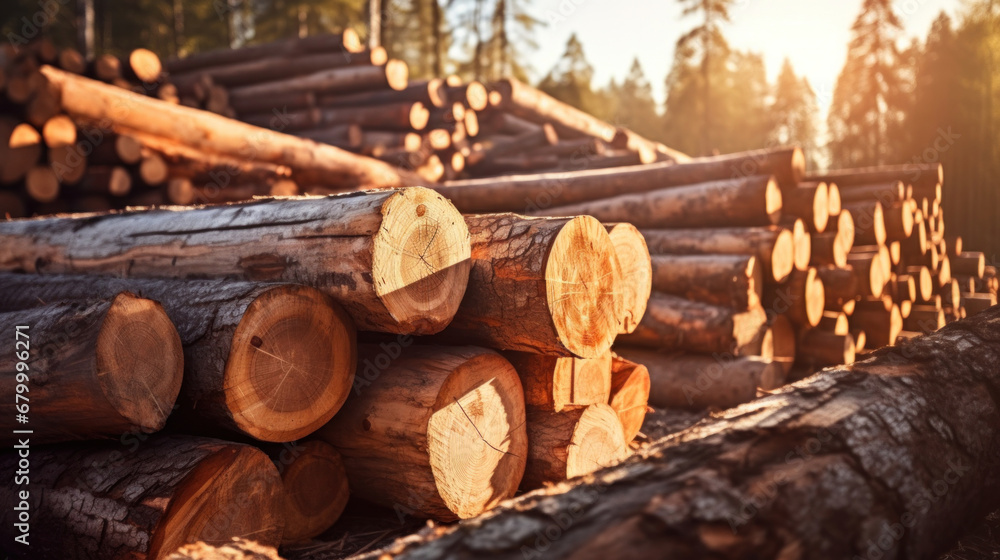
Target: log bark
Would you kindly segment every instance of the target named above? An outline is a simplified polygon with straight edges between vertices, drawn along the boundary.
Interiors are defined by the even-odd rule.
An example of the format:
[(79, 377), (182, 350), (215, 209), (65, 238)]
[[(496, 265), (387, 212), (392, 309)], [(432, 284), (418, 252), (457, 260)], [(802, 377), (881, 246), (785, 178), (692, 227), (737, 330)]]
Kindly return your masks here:
[(905, 202), (888, 205), (883, 205), (883, 213), (887, 239), (895, 241), (904, 240), (912, 235), (914, 224), (914, 218), (913, 213), (916, 209), (914, 201), (909, 200)]
[(803, 333), (799, 346), (799, 351), (796, 357), (799, 363), (808, 367), (818, 368), (854, 363), (856, 352), (854, 336), (850, 332), (840, 333), (831, 332), (820, 329), (811, 329)]
[(770, 278), (779, 283), (787, 279), (794, 267), (794, 245), (792, 232), (781, 228), (717, 228), (713, 229), (658, 230), (648, 229), (641, 230), (651, 254), (702, 255), (720, 254), (735, 255), (752, 255), (757, 257), (766, 278)]
[(765, 287), (763, 298), (763, 304), (767, 310), (777, 313), (786, 314), (793, 324), (799, 327), (815, 327), (819, 322), (822, 316), (826, 300), (824, 284), (816, 268), (810, 268), (805, 271), (794, 271), (787, 282), (782, 285)]
[(318, 288), (340, 302), (361, 329), (388, 332), (431, 334), (442, 329), (451, 319), (460, 303), (470, 266), (467, 229), (460, 215), (439, 195), (420, 188), (362, 193), (335, 197), (267, 200), (237, 205), (198, 208), (190, 210), (167, 209), (128, 212), (84, 218), (52, 218), (0, 223), (0, 270), (45, 273), (98, 273), (134, 277), (210, 277), (302, 283)]
[(226, 66), (265, 57), (278, 55), (291, 56), (319, 52), (331, 52), (360, 53), (365, 51), (356, 31), (348, 28), (341, 33), (288, 39), (257, 45), (245, 46), (238, 49), (224, 48), (195, 54), (179, 59), (167, 60), (164, 65), (166, 70), (171, 73), (181, 73), (221, 66)]
[(318, 104), (325, 107), (351, 107), (369, 105), (376, 105), (399, 102), (418, 102), (424, 104), (427, 108), (433, 107), (440, 108), (446, 106), (449, 100), (442, 79), (435, 78), (427, 81), (410, 82), (403, 90), (373, 90), (360, 92), (352, 94), (333, 94), (323, 95), (318, 98)]
[(653, 274), (652, 286), (655, 291), (683, 297), (687, 299), (739, 310), (746, 310), (760, 306), (765, 274), (756, 257), (747, 255), (656, 255), (651, 257)]
[(848, 255), (848, 264), (855, 274), (858, 281), (857, 285), (860, 289), (857, 295), (862, 296), (881, 297), (889, 280), (885, 274), (886, 268), (882, 253), (852, 253)]
[(901, 181), (887, 181), (887, 182), (867, 184), (851, 185), (845, 185), (841, 192), (841, 198), (844, 203), (857, 202), (863, 202), (871, 200), (876, 200), (885, 205), (890, 205), (907, 199), (907, 192), (906, 185)]
[(844, 267), (824, 266), (817, 268), (817, 275), (823, 282), (826, 302), (825, 309), (830, 310), (841, 310), (848, 302), (852, 302), (861, 296), (865, 289), (863, 285), (872, 285), (870, 268), (859, 272), (849, 265)]
[(620, 335), (617, 341), (623, 344), (665, 350), (748, 355), (766, 331), (766, 315), (763, 309), (757, 308), (739, 312), (726, 308), (691, 301), (675, 296), (654, 292), (650, 298), (646, 313), (634, 333)]
[[(8, 305), (0, 315), (0, 325), (9, 338), (12, 348), (0, 357), (0, 386), (10, 397), (3, 407), (1, 442), (9, 444), (24, 436), (40, 443), (115, 437), (130, 431), (153, 432), (163, 428), (180, 390), (184, 361), (178, 333), (160, 304), (125, 292), (114, 291), (105, 300), (93, 293), (83, 302), (58, 302), (31, 309), (12, 310)], [(28, 430), (28, 435), (19, 435), (16, 430)], [(11, 289), (4, 285), (5, 298)], [(17, 422), (23, 416), (28, 422)]]
[[(864, 362), (823, 372), (779, 393), (704, 422), (687, 431), (657, 443), (640, 457), (590, 478), (519, 498), (477, 521), (395, 543), (388, 548), (397, 558), (604, 558), (617, 556), (691, 558), (722, 557), (765, 558), (776, 557), (831, 558), (870, 557), (932, 559), (952, 545), (955, 538), (1000, 503), (1000, 489), (991, 477), (994, 451), (1000, 444), (997, 362), (1000, 358), (997, 333), (1000, 311), (992, 310), (928, 336), (902, 342), (900, 347), (878, 351)], [(922, 426), (929, 422), (949, 429), (902, 429), (906, 425)], [(544, 535), (547, 527), (561, 527), (557, 538)], [(568, 515), (574, 522), (558, 524)]]
[(615, 250), (620, 278), (618, 289), (622, 292), (620, 296), (622, 309), (619, 332), (626, 333), (634, 331), (645, 312), (646, 306), (651, 292), (652, 280), (652, 270), (649, 252), (642, 234), (630, 223), (621, 223), (606, 226)]
[(726, 180), (679, 187), (666, 188), (637, 194), (626, 194), (602, 200), (532, 211), (534, 215), (558, 216), (589, 215), (606, 222), (627, 222), (641, 228), (665, 228), (755, 226), (775, 225), (781, 217), (782, 197), (780, 190), (772, 177), (756, 176), (748, 178)]
[(349, 491), (346, 471), (341, 456), (331, 445), (319, 440), (312, 440), (302, 443), (291, 442), (280, 445), (270, 445), (262, 447), (280, 473), (284, 496), (283, 513), (285, 520), (285, 527), (282, 538), (282, 545), (295, 544), (313, 539), (331, 527), (339, 519), (348, 501)]
[(201, 542), (185, 545), (166, 558), (166, 560), (282, 560), (275, 548), (262, 546), (255, 542), (241, 539), (233, 539), (235, 541), (215, 546)]
[(802, 219), (795, 219), (790, 228), (793, 234), (794, 254), (794, 268), (798, 271), (804, 271), (808, 269), (811, 260), (812, 250), (811, 236)]
[(110, 297), (125, 290), (162, 303), (168, 317), (176, 326), (183, 346), (184, 382), (178, 416), (191, 430), (203, 430), (208, 426), (226, 428), (263, 441), (282, 442), (304, 437), (326, 423), (343, 404), (353, 382), (356, 359), (354, 324), (344, 312), (316, 290), (305, 286), (212, 280), (186, 281), (67, 276), (38, 276), (18, 274), (1, 274), (0, 309), (26, 309), (41, 302), (78, 301), (93, 297)]
[(646, 350), (621, 348), (622, 355), (628, 359), (644, 365), (648, 369), (650, 377), (650, 394), (649, 403), (655, 407), (693, 409), (717, 408), (724, 409), (751, 401), (757, 397), (757, 388), (763, 385), (780, 386), (775, 380), (785, 378), (782, 366), (758, 357), (747, 357), (717, 356), (698, 354), (662, 354)]
[(303, 184), (316, 183), (346, 187), (389, 187), (422, 184), (422, 180), (381, 163), (345, 152), (339, 149), (241, 123), (228, 118), (138, 95), (49, 67), (43, 67), (42, 72), (48, 81), (60, 87), (63, 110), (76, 120), (94, 122), (111, 122), (113, 131), (119, 133), (140, 132), (174, 140), (190, 148), (212, 153), (245, 158), (249, 152), (256, 160), (289, 166), (296, 174), (296, 180)]
[(608, 402), (612, 387), (612, 359), (610, 351), (601, 356), (589, 359), (551, 356), (521, 352), (505, 352), (504, 355), (516, 370), (523, 386), (525, 405), (530, 408), (558, 412), (573, 406), (583, 406)]
[(945, 326), (946, 322), (945, 318), (945, 314), (943, 310), (934, 306), (922, 305), (917, 305), (912, 307), (910, 315), (903, 322), (903, 328), (908, 331), (927, 333), (933, 332)]
[(229, 91), (230, 97), (234, 102), (244, 102), (248, 100), (275, 95), (310, 92), (319, 93), (350, 93), (367, 90), (387, 88), (398, 91), (404, 89), (408, 81), (408, 69), (406, 63), (400, 60), (391, 59), (383, 65), (351, 66), (336, 68), (330, 68), (309, 74), (231, 88)]
[(804, 159), (796, 148), (770, 151), (746, 152), (711, 158), (696, 158), (684, 163), (661, 162), (653, 164), (631, 167), (454, 181), (448, 182), (437, 190), (454, 202), (462, 212), (493, 212), (504, 211), (525, 212), (535, 209), (545, 209), (618, 196), (656, 190), (671, 186), (680, 186), (761, 175), (774, 175), (780, 184), (787, 178), (799, 176)]
[(855, 243), (859, 245), (884, 245), (887, 239), (884, 215), (881, 203), (873, 201), (845, 204), (843, 209), (851, 214), (854, 226), (855, 236)]
[(348, 476), (351, 494), (396, 509), (397, 513), (446, 520), (474, 517), (513, 495), (521, 481), (528, 452), (523, 392), (514, 368), (494, 351), (472, 347), (451, 348), (423, 346), (404, 348), (400, 343), (362, 346), (356, 392), (337, 416), (316, 434), (341, 452)]
[(466, 216), (472, 243), (472, 267), (466, 292), (453, 321), (441, 335), (442, 339), (479, 343), (495, 348), (571, 357), (594, 358), (603, 355), (610, 347), (619, 329), (621, 302), (614, 246), (604, 226), (592, 217), (560, 218), (527, 218), (511, 214)]
[(950, 270), (952, 274), (965, 275), (979, 279), (983, 278), (985, 270), (985, 255), (981, 252), (964, 252), (953, 257), (949, 257)]
[(574, 407), (561, 412), (531, 411), (527, 414), (528, 456), (521, 488), (526, 491), (539, 488), (548, 483), (554, 483), (585, 475), (616, 464), (627, 458), (630, 453), (621, 423), (616, 412), (609, 405), (601, 403), (583, 407)]
[[(4, 503), (3, 530), (5, 540), (12, 543), (15, 533), (15, 506), (24, 498), (30, 510), (30, 546), (13, 545), (15, 557), (42, 560), (72, 558), (99, 560), (164, 559), (183, 544), (200, 541), (221, 546), (237, 536), (250, 535), (263, 546), (278, 546), (285, 521), (281, 514), (282, 489), (279, 475), (265, 454), (253, 447), (210, 439), (175, 436), (136, 439), (133, 434), (128, 443), (91, 444), (31, 449), (30, 490), (20, 490), (29, 496), (16, 495), (17, 486), (6, 485), (0, 491), (0, 503)], [(6, 453), (0, 462), (9, 473), (17, 470), (17, 453)]]
[(801, 218), (813, 233), (822, 233), (825, 229), (830, 218), (829, 199), (829, 191), (826, 183), (820, 182), (813, 182), (799, 185), (795, 187), (782, 189), (782, 206), (783, 216)]
[(929, 186), (938, 185), (943, 182), (943, 166), (937, 163), (932, 164), (909, 164), (894, 166), (882, 166), (867, 168), (836, 170), (821, 174), (809, 174), (805, 180), (832, 182), (845, 189), (857, 185), (869, 185), (875, 183), (881, 183), (899, 181), (916, 186)]
[(897, 305), (892, 305), (889, 310), (881, 309), (855, 309), (850, 319), (852, 327), (864, 331), (866, 335), (867, 346), (871, 348), (877, 348), (894, 344), (900, 332), (903, 328), (903, 320)]
[(642, 427), (648, 408), (648, 403), (650, 391), (650, 379), (648, 369), (644, 366), (615, 355), (612, 359), (611, 368), (611, 395), (608, 403), (616, 412), (624, 430), (625, 441), (628, 443), (635, 439)]
[(335, 68), (350, 66), (375, 66), (384, 65), (387, 61), (386, 51), (382, 47), (358, 53), (344, 52), (324, 52), (293, 56), (281, 55), (249, 60), (239, 63), (216, 67), (207, 70), (184, 73), (172, 73), (170, 79), (180, 87), (191, 81), (197, 80), (202, 73), (207, 73), (215, 84), (228, 88), (232, 88), (265, 82), (282, 80)]

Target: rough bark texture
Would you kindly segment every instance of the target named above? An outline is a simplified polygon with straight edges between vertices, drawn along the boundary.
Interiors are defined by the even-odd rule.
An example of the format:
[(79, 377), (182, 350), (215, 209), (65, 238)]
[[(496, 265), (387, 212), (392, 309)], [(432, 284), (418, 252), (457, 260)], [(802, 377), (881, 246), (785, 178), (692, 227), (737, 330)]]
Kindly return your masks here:
[[(110, 290), (105, 298), (93, 293), (85, 301), (54, 303), (28, 310), (11, 311), (5, 306), (0, 306), (0, 327), (11, 347), (0, 356), (0, 387), (10, 398), (3, 404), (0, 442), (10, 444), (25, 436), (38, 443), (114, 437), (129, 431), (153, 432), (162, 429), (180, 391), (184, 362), (177, 331), (159, 304), (118, 290)], [(13, 430), (30, 430), (27, 435), (14, 434)], [(5, 296), (12, 289), (5, 285), (2, 291)], [(23, 416), (26, 422), (17, 422)]]
[(470, 266), (467, 227), (453, 207), (431, 191), (421, 188), (360, 193), (322, 198), (266, 200), (242, 204), (181, 210), (175, 209), (144, 210), (84, 217), (47, 218), (0, 223), (0, 270), (45, 273), (85, 272), (134, 277), (223, 278), (302, 283), (319, 289), (340, 302), (361, 329), (386, 332), (430, 334), (439, 331), (450, 321), (461, 299)]
[(755, 256), (745, 255), (656, 255), (651, 258), (653, 267), (653, 289), (658, 292), (672, 294), (696, 301), (743, 310), (760, 306), (764, 274)]
[[(15, 542), (15, 507), (22, 499), (15, 492), (26, 488), (6, 484), (0, 491), (5, 546), (14, 557), (35, 560), (146, 560), (163, 559), (181, 545), (201, 540), (213, 544), (227, 543), (233, 536), (251, 536), (264, 546), (276, 546), (280, 541), (284, 523), (281, 513), (281, 482), (277, 471), (263, 452), (249, 446), (208, 439), (176, 436), (158, 437), (144, 441), (133, 436), (128, 444), (86, 444), (30, 450), (31, 468), (28, 502), (30, 509), (30, 541), (28, 547)], [(17, 470), (17, 452), (9, 452), (0, 461), (6, 473)]]
[(26, 309), (42, 302), (79, 301), (94, 297), (107, 297), (125, 291), (160, 302), (175, 325), (184, 349), (184, 382), (177, 412), (189, 429), (224, 427), (264, 441), (290, 441), (303, 437), (325, 424), (342, 405), (352, 386), (356, 363), (356, 341), (354, 325), (346, 314), (319, 292), (306, 286), (213, 280), (191, 281), (74, 276), (40, 276), (21, 274), (0, 274), (0, 309)]
[(442, 339), (479, 343), (494, 348), (560, 356), (599, 357), (609, 349), (619, 329), (618, 273), (614, 247), (603, 225), (591, 217), (561, 218), (530, 218), (509, 214), (466, 216), (472, 241), (472, 270), (465, 296), (453, 321), (441, 335)]
[(475, 523), (438, 529), (400, 541), (386, 549), (401, 558), (611, 558), (616, 557), (727, 558), (838, 558), (931, 559), (950, 546), (962, 531), (1000, 503), (1000, 490), (995, 473), (995, 457), (1000, 445), (1000, 387), (1000, 308), (878, 352), (865, 362), (820, 373), (763, 399), (734, 409), (651, 446), (642, 456), (589, 478), (528, 495), (483, 516)]
[(202, 542), (186, 545), (169, 556), (165, 560), (281, 560), (276, 550), (272, 547), (261, 546), (255, 542), (235, 538), (233, 542), (215, 546)]

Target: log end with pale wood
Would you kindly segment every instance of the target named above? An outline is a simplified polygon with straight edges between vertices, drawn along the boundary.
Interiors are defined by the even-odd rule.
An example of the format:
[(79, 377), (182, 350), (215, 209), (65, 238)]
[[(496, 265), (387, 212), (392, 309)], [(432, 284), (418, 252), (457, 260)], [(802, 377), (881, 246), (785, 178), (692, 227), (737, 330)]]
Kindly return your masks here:
[(284, 514), (286, 522), (282, 540), (282, 544), (294, 544), (314, 538), (332, 526), (338, 520), (346, 506), (349, 496), (348, 480), (341, 456), (333, 447), (323, 441), (313, 440), (300, 444), (292, 443), (266, 448), (268, 454), (279, 469), (284, 490)]
[(612, 358), (610, 350), (598, 358), (563, 357), (512, 351), (503, 353), (516, 370), (521, 380), (524, 392), (525, 404), (530, 408), (549, 410), (557, 412), (571, 406), (582, 406), (607, 402), (612, 389)]
[(616, 253), (620, 280), (618, 286), (622, 308), (620, 332), (626, 333), (634, 331), (645, 312), (646, 306), (652, 287), (652, 271), (649, 252), (645, 240), (640, 231), (627, 222), (606, 226)]
[(612, 357), (611, 372), (611, 393), (609, 404), (616, 411), (623, 428), (626, 442), (631, 442), (640, 431), (648, 409), (648, 403), (650, 391), (650, 378), (648, 370), (644, 365), (629, 361), (616, 355)]

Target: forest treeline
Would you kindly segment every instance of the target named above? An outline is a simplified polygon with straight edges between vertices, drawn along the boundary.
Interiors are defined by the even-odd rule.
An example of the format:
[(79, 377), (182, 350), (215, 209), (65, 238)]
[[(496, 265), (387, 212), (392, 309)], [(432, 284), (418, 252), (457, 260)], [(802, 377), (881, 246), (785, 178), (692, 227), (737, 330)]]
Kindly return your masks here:
[[(694, 156), (789, 144), (805, 147), (812, 166), (846, 167), (940, 161), (946, 165), (945, 205), (971, 248), (1000, 249), (998, 178), (1000, 169), (1000, 0), (968, 0), (955, 19), (940, 13), (926, 38), (903, 42), (903, 26), (891, 0), (866, 0), (852, 27), (847, 59), (833, 90), (819, 100), (815, 88), (786, 61), (772, 83), (760, 54), (731, 47), (724, 36), (735, 0), (679, 0), (689, 31), (678, 39), (666, 81), (666, 100), (658, 105), (639, 60), (621, 60), (625, 78), (597, 85), (582, 42), (572, 35), (561, 58), (552, 69), (530, 69), (525, 60), (548, 23), (527, 0), (382, 0), (380, 41), (393, 56), (407, 60), (414, 78), (452, 73), (485, 80), (511, 75), (525, 80), (534, 70), (538, 87), (565, 102)], [(364, 0), (6, 0), (0, 4), (0, 29), (6, 40), (16, 44), (44, 32), (63, 45), (77, 44), (79, 15), (88, 7), (93, 10), (93, 47), (96, 52), (123, 53), (142, 45), (167, 58), (210, 49), (337, 31), (348, 26), (366, 33), (369, 4)], [(830, 106), (829, 115), (820, 115), (820, 104)]]

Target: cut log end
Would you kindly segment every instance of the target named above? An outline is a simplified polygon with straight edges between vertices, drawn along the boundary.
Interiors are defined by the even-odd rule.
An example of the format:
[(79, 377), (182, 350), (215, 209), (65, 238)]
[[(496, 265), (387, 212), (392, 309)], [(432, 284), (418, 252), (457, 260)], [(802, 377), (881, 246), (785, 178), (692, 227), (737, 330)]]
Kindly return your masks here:
[(139, 48), (132, 51), (129, 55), (129, 65), (133, 72), (142, 82), (157, 82), (162, 72), (162, 65), (159, 57), (151, 51), (143, 48)]
[(797, 219), (794, 223), (792, 230), (794, 248), (793, 259), (793, 265), (795, 270), (804, 271), (809, 268), (809, 263), (811, 259), (812, 249), (811, 237), (804, 223), (801, 219)]
[(627, 223), (619, 223), (607, 228), (617, 256), (621, 281), (619, 286), (622, 308), (620, 332), (629, 333), (634, 331), (645, 312), (652, 286), (652, 270), (648, 248), (642, 235), (635, 227)]
[(615, 259), (615, 248), (603, 225), (591, 216), (580, 216), (570, 220), (561, 228), (550, 249), (545, 272), (547, 302), (558, 338), (571, 353), (583, 357), (596, 357), (609, 350), (619, 329), (617, 283), (612, 265)]
[(234, 335), (225, 373), (226, 400), (236, 426), (244, 433), (263, 441), (284, 442), (304, 437), (324, 424), (340, 409), (352, 386), (356, 364), (355, 333), (353, 324), (349, 317), (317, 290), (298, 285), (282, 285), (261, 294), (247, 309)]
[(538, 488), (548, 482), (558, 482), (566, 479), (588, 474), (605, 467), (611, 466), (625, 459), (629, 453), (622, 426), (613, 408), (605, 404), (597, 404), (557, 413), (549, 412), (537, 412), (530, 414), (527, 423), (531, 449), (521, 488), (528, 489)]
[(149, 558), (162, 558), (186, 544), (200, 541), (212, 545), (224, 545), (235, 535), (250, 536), (261, 545), (276, 546), (280, 543), (284, 525), (282, 513), (282, 489), (278, 472), (264, 453), (249, 446), (225, 445), (203, 461), (184, 478), (184, 486), (172, 500), (150, 546)]
[(464, 295), (471, 267), (471, 255), (469, 231), (463, 218), (450, 202), (434, 192), (424, 188), (412, 188), (399, 191), (388, 199), (382, 206), (382, 224), (374, 240), (372, 269), (375, 291), (401, 330), (419, 334), (433, 334), (439, 332), (451, 321)]
[(797, 246), (792, 232), (788, 230), (782, 230), (777, 236), (771, 249), (770, 263), (771, 267), (771, 276), (775, 281), (780, 283), (787, 279), (795, 267)]
[(525, 413), (521, 387), (513, 368), (505, 359), (495, 353), (480, 353), (453, 370), (442, 386), (427, 426), (428, 453), (438, 492), (445, 506), (459, 518), (470, 518), (487, 510), (513, 495), (523, 475), (528, 452), (528, 440), (524, 425)]
[(782, 206), (782, 198), (781, 191), (776, 180), (772, 177), (768, 182), (765, 191), (765, 211), (769, 219), (771, 224), (776, 224), (780, 221)]
[(403, 60), (391, 59), (385, 65), (386, 80), (389, 87), (394, 90), (401, 91), (407, 87), (409, 78), (407, 65)]
[[(183, 374), (183, 351), (177, 330), (161, 306), (153, 301), (122, 293), (114, 299), (100, 328), (96, 346), (96, 365), (102, 390), (109, 403), (129, 422), (150, 432), (162, 429), (172, 408), (169, 403), (174, 403), (179, 393)], [(150, 401), (163, 406), (149, 406)]]
[(341, 457), (332, 446), (322, 441), (314, 440), (302, 444), (295, 459), (282, 470), (282, 480), (285, 491), (285, 529), (282, 539), (283, 544), (297, 543), (314, 538), (333, 525), (343, 512), (349, 497), (349, 491), (346, 471)]
[(622, 425), (626, 442), (631, 442), (640, 431), (647, 411), (650, 388), (650, 379), (648, 369), (644, 366), (614, 355), (612, 359), (611, 392), (609, 404), (615, 410)]

